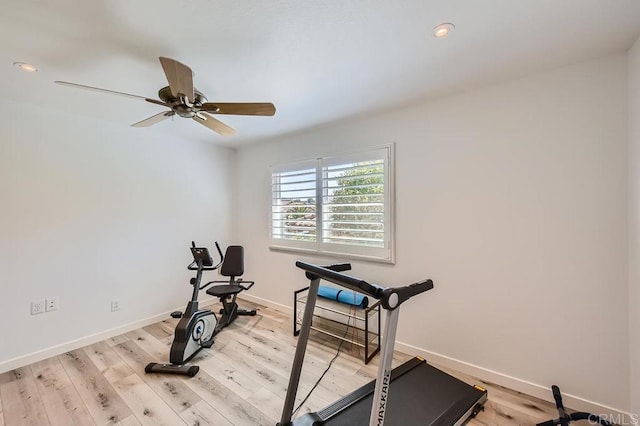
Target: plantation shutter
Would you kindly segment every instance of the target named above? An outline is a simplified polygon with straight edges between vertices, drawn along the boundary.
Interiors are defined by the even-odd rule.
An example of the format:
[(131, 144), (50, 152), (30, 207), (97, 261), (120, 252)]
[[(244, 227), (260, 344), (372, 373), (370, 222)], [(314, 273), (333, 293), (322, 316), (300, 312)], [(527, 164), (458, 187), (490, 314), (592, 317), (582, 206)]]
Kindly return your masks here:
[(272, 239), (305, 242), (316, 242), (317, 231), (317, 222), (316, 218), (317, 208), (317, 190), (316, 186), (317, 174), (317, 161), (308, 161), (279, 167), (272, 170), (272, 216)]
[(389, 262), (393, 262), (393, 217), (392, 144), (382, 148), (272, 167), (271, 198), (271, 247), (277, 249), (290, 249)]
[(324, 167), (322, 184), (323, 192), (323, 242), (380, 247), (384, 247), (384, 163), (382, 159), (377, 161), (353, 163)]

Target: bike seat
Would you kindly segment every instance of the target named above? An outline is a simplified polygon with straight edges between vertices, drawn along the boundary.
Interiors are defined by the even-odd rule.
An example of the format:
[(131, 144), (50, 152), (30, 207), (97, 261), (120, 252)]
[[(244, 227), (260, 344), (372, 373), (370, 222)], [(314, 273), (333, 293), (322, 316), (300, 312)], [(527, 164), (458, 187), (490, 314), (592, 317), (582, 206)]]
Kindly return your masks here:
[(207, 294), (217, 297), (222, 297), (237, 294), (246, 289), (240, 285), (232, 284), (226, 284), (224, 285), (219, 285), (208, 288), (206, 291)]

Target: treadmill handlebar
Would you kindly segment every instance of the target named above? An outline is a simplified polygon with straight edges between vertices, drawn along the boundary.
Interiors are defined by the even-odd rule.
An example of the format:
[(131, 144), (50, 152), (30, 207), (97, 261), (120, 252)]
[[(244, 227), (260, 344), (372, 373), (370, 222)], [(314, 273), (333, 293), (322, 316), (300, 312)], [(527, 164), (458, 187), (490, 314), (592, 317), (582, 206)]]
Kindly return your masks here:
[[(349, 270), (351, 270), (351, 264), (349, 263), (345, 263), (341, 264), (335, 264), (324, 266), (319, 266), (319, 267), (333, 271), (337, 272), (341, 272)], [(307, 278), (307, 279), (311, 280), (315, 279), (315, 275), (314, 274), (310, 272), (306, 272), (305, 274)]]
[(393, 288), (382, 287), (348, 275), (339, 272), (352, 269), (350, 264), (332, 265), (328, 267), (324, 267), (300, 261), (296, 261), (296, 266), (306, 271), (307, 278), (311, 280), (318, 278), (324, 279), (338, 285), (367, 295), (381, 301), (382, 306), (389, 311), (397, 308), (401, 304), (410, 298), (433, 288), (433, 281), (429, 279), (406, 286)]
[[(381, 303), (385, 309), (394, 309), (407, 300), (416, 295), (425, 292), (434, 288), (433, 280), (427, 278), (426, 280), (408, 285), (403, 287), (393, 288), (389, 288), (384, 291), (386, 297), (382, 298)], [(398, 298), (392, 296), (392, 294), (396, 294)]]
[[(315, 265), (300, 261), (296, 261), (296, 266), (306, 271), (307, 278), (311, 280), (318, 278), (324, 279), (333, 283), (361, 293), (363, 293), (376, 299), (381, 299), (383, 296), (383, 291), (385, 288), (367, 283), (366, 281), (350, 276), (328, 268)], [(332, 265), (335, 266), (341, 266), (348, 265), (348, 269), (340, 269), (343, 270), (350, 270), (351, 268), (350, 264), (343, 264), (341, 265)]]

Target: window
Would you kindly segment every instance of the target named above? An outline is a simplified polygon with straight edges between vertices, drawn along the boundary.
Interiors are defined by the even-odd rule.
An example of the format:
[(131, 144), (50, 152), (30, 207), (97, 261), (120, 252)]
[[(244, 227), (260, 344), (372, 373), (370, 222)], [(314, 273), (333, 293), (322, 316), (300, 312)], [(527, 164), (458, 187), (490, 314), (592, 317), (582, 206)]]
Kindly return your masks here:
[(392, 163), (393, 145), (361, 152), (280, 165), (272, 167), (271, 248), (305, 251), (382, 261), (393, 262), (393, 178)]

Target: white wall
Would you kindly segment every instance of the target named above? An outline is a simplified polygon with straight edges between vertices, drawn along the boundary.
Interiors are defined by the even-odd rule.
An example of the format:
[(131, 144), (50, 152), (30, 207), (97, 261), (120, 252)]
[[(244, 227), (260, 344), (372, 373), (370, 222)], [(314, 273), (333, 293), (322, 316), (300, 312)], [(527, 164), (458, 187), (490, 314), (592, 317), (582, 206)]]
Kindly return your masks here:
[[(354, 261), (353, 274), (386, 285), (402, 285), (428, 277), (434, 278), (436, 289), (403, 307), (398, 334), (398, 341), (547, 388), (558, 383), (565, 393), (624, 410), (630, 408), (629, 390), (627, 235), (627, 64), (625, 55), (617, 55), (363, 119), (317, 129), (242, 149), (237, 153), (238, 206), (238, 241), (247, 247), (247, 271), (258, 280), (252, 294), (290, 307), (293, 290), (307, 284), (293, 262), (305, 256), (269, 251), (270, 164), (397, 142), (396, 156), (397, 262), (395, 266)], [(305, 257), (318, 263), (332, 260)]]
[(640, 304), (640, 37), (629, 53), (628, 59), (629, 93), (629, 220), (629, 288), (630, 338), (631, 384), (631, 412), (640, 417), (640, 314), (639, 310)]
[[(53, 111), (0, 102), (0, 281), (2, 288), (0, 299), (0, 369), (15, 367), (11, 360), (45, 349), (147, 318), (186, 304), (191, 294), (186, 267), (190, 260), (189, 246), (192, 239), (207, 245), (218, 239), (222, 245), (230, 243), (231, 212), (228, 201), (233, 195), (232, 165), (236, 154), (230, 149), (165, 137), (161, 130), (141, 129), (57, 113)], [(60, 311), (30, 316), (30, 300), (52, 296), (60, 297)], [(111, 299), (120, 299), (121, 311), (110, 313)]]

